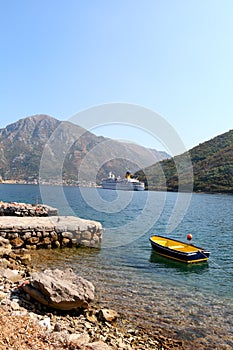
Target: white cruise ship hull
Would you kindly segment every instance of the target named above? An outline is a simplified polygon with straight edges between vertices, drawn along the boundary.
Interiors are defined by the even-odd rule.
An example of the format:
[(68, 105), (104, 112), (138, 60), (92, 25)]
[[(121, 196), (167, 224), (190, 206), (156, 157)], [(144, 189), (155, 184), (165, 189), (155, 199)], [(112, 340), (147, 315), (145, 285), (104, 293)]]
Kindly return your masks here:
[(144, 183), (143, 182), (129, 181), (125, 180), (119, 181), (114, 181), (103, 180), (102, 183), (102, 188), (106, 189), (115, 190), (135, 191), (144, 191), (145, 189)]

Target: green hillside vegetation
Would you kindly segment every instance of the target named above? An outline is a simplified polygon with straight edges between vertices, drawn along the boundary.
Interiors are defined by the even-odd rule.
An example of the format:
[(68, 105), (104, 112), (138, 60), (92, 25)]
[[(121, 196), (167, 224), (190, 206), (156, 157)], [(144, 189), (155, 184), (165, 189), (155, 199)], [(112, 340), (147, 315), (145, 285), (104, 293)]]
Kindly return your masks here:
[[(233, 130), (230, 131), (216, 137), (195, 147), (188, 152), (192, 163), (193, 171), (193, 192), (220, 193), (233, 193)], [(147, 183), (149, 190), (160, 190), (177, 191), (179, 187), (179, 183), (183, 183), (184, 187), (190, 185), (191, 181), (188, 175), (189, 169), (182, 165), (182, 170), (179, 177), (180, 181), (178, 183), (178, 173), (176, 164), (181, 164), (186, 154), (182, 154), (171, 159), (162, 161), (154, 165), (148, 167), (143, 170), (136, 173), (139, 178)]]

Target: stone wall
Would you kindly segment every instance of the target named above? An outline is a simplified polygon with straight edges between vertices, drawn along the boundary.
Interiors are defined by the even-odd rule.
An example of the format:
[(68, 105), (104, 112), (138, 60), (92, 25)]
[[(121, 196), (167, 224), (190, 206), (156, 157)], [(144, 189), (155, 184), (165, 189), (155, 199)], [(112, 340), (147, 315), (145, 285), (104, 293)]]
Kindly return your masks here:
[(13, 202), (7, 203), (9, 202), (0, 202), (0, 216), (14, 216), (23, 217), (28, 216), (32, 217), (37, 216), (55, 216), (58, 214), (58, 210), (47, 205), (41, 204), (34, 205), (32, 204)]
[(77, 217), (69, 216), (34, 217), (30, 217), (2, 216), (0, 220), (0, 246), (17, 249), (22, 248), (31, 249), (48, 248), (48, 249), (61, 247), (86, 246), (98, 247), (100, 245), (102, 238), (102, 226), (99, 222), (81, 219)]

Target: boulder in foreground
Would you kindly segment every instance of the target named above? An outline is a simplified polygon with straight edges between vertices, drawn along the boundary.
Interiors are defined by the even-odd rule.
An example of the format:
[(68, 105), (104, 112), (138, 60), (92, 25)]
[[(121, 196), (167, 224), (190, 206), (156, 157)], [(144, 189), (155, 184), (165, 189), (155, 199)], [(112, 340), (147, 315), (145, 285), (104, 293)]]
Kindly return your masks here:
[(71, 269), (67, 269), (63, 271), (56, 269), (49, 269), (42, 272), (38, 272), (32, 273), (29, 284), (23, 284), (23, 290), (31, 296), (42, 304), (56, 309), (65, 310), (70, 310), (80, 308), (86, 308), (90, 302), (94, 300), (94, 287), (92, 283), (74, 273)]

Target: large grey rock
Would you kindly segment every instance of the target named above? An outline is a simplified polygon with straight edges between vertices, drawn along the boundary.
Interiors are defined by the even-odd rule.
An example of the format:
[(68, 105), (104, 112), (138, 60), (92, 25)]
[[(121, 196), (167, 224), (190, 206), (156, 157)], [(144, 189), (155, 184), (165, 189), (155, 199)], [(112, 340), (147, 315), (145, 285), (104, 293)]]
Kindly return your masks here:
[(38, 301), (43, 304), (56, 309), (65, 310), (69, 310), (79, 308), (83, 308), (87, 307), (90, 301), (94, 300), (94, 287), (92, 283), (74, 273), (71, 269), (67, 269), (63, 271), (58, 269), (52, 270), (48, 269), (43, 272), (34, 273), (31, 275), (30, 284), (24, 284), (23, 288), (25, 292)]

